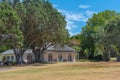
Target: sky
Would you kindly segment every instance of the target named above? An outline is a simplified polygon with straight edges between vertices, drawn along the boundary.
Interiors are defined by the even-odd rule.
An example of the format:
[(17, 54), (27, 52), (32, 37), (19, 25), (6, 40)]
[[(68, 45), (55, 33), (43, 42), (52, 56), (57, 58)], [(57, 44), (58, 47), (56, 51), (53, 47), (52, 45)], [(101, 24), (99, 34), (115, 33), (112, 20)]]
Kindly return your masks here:
[(49, 0), (53, 5), (54, 9), (55, 8), (64, 15), (67, 23), (66, 28), (66, 30), (67, 28), (71, 36), (81, 33), (83, 25), (84, 26), (85, 26), (88, 19), (89, 18), (91, 18), (94, 13), (98, 14), (96, 13), (106, 10), (114, 10), (118, 12), (120, 12), (120, 0)]

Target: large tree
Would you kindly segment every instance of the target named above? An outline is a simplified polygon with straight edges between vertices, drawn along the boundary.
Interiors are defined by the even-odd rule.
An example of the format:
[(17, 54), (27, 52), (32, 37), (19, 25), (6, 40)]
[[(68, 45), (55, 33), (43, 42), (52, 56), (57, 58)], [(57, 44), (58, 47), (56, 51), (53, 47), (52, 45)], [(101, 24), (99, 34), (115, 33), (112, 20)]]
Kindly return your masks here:
[(119, 36), (120, 32), (120, 18), (119, 17), (115, 19), (110, 21), (106, 26), (105, 29), (107, 37), (107, 42), (110, 42), (107, 44), (111, 44), (109, 45), (114, 49), (117, 54), (116, 55), (118, 61), (120, 61), (120, 34)]
[[(12, 13), (4, 13), (8, 16), (2, 17), (6, 20), (5, 24), (2, 24), (4, 20), (1, 20), (1, 26), (3, 26), (3, 28), (1, 30), (5, 28), (6, 31), (4, 33), (5, 35), (3, 36), (7, 37), (9, 36), (6, 36), (6, 33), (11, 36), (10, 39), (9, 40), (12, 40), (12, 42), (8, 44), (10, 45), (11, 44), (13, 48), (14, 52), (15, 53), (17, 62), (21, 62), (22, 57), (24, 53), (28, 48), (32, 48), (35, 55), (36, 61), (40, 61), (40, 57), (43, 53), (49, 46), (54, 44), (57, 43), (63, 44), (67, 37), (68, 33), (66, 29), (65, 28), (66, 24), (65, 17), (53, 7), (51, 3), (47, 0), (1, 0), (1, 3), (5, 3), (7, 7), (8, 6), (10, 7), (6, 8), (4, 5), (5, 10), (2, 9), (2, 5), (1, 8), (2, 11), (7, 12), (10, 8), (10, 12)], [(7, 39), (3, 41), (6, 41), (11, 42), (7, 40)], [(6, 27), (10, 27), (11, 28), (6, 28)], [(10, 31), (11, 31), (12, 29), (12, 32), (7, 32)], [(16, 34), (13, 36), (10, 35)], [(1, 31), (0, 35), (2, 33)]]
[[(19, 48), (23, 46), (23, 39), (24, 41), (23, 36), (23, 35), (20, 29), (20, 25), (19, 27), (21, 21), (17, 13), (16, 12), (8, 3), (4, 2), (0, 2), (0, 41), (1, 45), (8, 46), (14, 48), (14, 47)], [(16, 59), (18, 62), (19, 55), (15, 53)]]
[(65, 17), (54, 8), (53, 7), (51, 3), (47, 0), (16, 0), (9, 0), (9, 4), (16, 10), (21, 20), (20, 28), (23, 33), (24, 37), (24, 49), (20, 50), (18, 50), (22, 52), (18, 52), (22, 55), (25, 51), (26, 49), (31, 48), (33, 49), (33, 51), (35, 54), (36, 61), (38, 61), (40, 60), (40, 56), (43, 52), (45, 50), (51, 45), (55, 43), (64, 43), (65, 40), (68, 34), (66, 29), (65, 28), (66, 24)]

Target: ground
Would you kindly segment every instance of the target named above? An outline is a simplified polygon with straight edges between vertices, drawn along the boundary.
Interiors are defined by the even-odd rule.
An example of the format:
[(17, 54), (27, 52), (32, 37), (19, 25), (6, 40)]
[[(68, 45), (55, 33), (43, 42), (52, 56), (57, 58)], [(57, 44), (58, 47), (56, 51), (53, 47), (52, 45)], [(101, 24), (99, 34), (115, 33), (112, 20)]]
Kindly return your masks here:
[(63, 63), (47, 64), (40, 65), (36, 64), (27, 66), (17, 67), (11, 67), (10, 70), (6, 69), (8, 70), (0, 71), (0, 80), (120, 80), (120, 63), (118, 62), (77, 62), (75, 63)]

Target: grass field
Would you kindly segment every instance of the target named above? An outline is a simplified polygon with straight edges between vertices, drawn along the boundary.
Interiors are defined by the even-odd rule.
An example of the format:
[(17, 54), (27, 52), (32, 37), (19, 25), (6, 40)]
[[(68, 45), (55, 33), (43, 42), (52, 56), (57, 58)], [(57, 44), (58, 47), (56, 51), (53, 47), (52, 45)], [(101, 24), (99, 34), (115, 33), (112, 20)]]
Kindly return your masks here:
[(35, 65), (26, 66), (18, 67), (11, 67), (13, 68), (7, 71), (4, 71), (0, 72), (0, 80), (120, 80), (120, 63), (114, 62), (107, 62), (109, 63), (105, 62), (79, 62), (77, 63), (63, 63), (51, 64), (47, 64), (39, 66)]

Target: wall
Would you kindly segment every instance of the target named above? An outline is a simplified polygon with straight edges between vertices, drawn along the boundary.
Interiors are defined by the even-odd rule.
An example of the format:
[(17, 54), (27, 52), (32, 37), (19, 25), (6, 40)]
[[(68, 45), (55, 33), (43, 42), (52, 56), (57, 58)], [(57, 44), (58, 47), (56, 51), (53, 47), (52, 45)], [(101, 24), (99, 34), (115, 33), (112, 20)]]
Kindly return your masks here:
[[(1, 62), (4, 56), (7, 58), (8, 55), (9, 57), (9, 61), (16, 61), (15, 56), (14, 54), (1, 54), (0, 56), (0, 60)], [(13, 59), (11, 59), (11, 56), (13, 56)]]
[(61, 53), (62, 57), (63, 60), (60, 61), (64, 62), (62, 61), (67, 62), (68, 62), (68, 55), (71, 54), (72, 58), (72, 62), (75, 62), (76, 58), (76, 53), (72, 53), (71, 51), (71, 53), (61, 52), (54, 52), (46, 51), (48, 52), (44, 53), (43, 60), (45, 62), (49, 62), (48, 59), (48, 54), (52, 54), (53, 58), (53, 62), (60, 62), (59, 58), (58, 57), (59, 53), (60, 55)]

